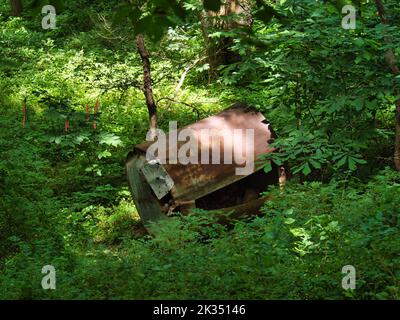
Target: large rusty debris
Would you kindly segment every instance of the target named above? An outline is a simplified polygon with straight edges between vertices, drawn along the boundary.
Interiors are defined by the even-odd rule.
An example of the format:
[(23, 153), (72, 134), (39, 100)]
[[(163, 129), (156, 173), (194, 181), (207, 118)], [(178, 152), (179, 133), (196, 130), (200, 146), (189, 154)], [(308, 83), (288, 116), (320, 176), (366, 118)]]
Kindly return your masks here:
[[(274, 151), (268, 144), (274, 139), (274, 134), (268, 122), (262, 114), (244, 104), (237, 104), (217, 114), (176, 130), (176, 135), (184, 129), (191, 129), (198, 146), (198, 163), (182, 164), (176, 161), (176, 157), (168, 152), (173, 146), (168, 134), (166, 140), (165, 150), (160, 150), (154, 159), (145, 159), (154, 141), (147, 141), (135, 146), (128, 156), (126, 167), (128, 179), (134, 201), (144, 225), (165, 218), (173, 212), (178, 211), (187, 213), (194, 208), (198, 208), (230, 213), (230, 217), (237, 217), (257, 213), (266, 198), (259, 197), (260, 193), (265, 191), (268, 185), (279, 183), (279, 169), (273, 165), (273, 170), (266, 174), (263, 169), (263, 163), (257, 160), (257, 156)], [(249, 152), (246, 156), (246, 164), (240, 163), (234, 159), (230, 162), (224, 151), (229, 142), (234, 146), (247, 143), (243, 135), (226, 136), (235, 129), (239, 129), (244, 132), (248, 129), (253, 129), (254, 135), (251, 146), (247, 145)], [(213, 143), (210, 138), (201, 134), (202, 129), (215, 130), (212, 132), (222, 132), (219, 136), (220, 164), (213, 164), (211, 158)], [(247, 175), (237, 175), (237, 169), (248, 165), (252, 160), (252, 169)], [(175, 147), (179, 149), (186, 141), (178, 141)], [(203, 162), (201, 156), (209, 157), (208, 163)]]

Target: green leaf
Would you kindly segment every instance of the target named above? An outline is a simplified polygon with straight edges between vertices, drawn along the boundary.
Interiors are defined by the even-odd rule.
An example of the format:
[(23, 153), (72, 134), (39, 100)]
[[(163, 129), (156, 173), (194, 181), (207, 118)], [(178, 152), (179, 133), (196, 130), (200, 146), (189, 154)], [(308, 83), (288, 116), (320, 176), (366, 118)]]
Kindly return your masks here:
[(363, 58), (368, 61), (370, 61), (372, 59), (372, 55), (367, 51), (366, 50), (363, 54)]
[(359, 64), (362, 60), (362, 57), (361, 56), (357, 56), (355, 60), (355, 64)]
[(357, 98), (359, 99), (355, 99), (352, 103), (352, 106), (353, 104), (356, 110), (357, 111), (361, 111), (364, 107), (364, 100), (361, 98)]
[(284, 211), (285, 216), (286, 215), (290, 215), (293, 214), (294, 210), (295, 209), (291, 208)]
[(313, 167), (317, 169), (321, 169), (321, 165), (320, 162), (316, 161), (312, 159), (309, 159), (309, 161)]
[(360, 48), (364, 46), (364, 40), (362, 38), (358, 38), (354, 40), (354, 44), (358, 47)]
[(303, 168), (302, 173), (307, 176), (307, 175), (311, 173), (312, 170), (311, 169), (308, 163), (306, 163)]
[(272, 171), (272, 167), (271, 162), (268, 162), (264, 167), (264, 172), (268, 173), (268, 172)]
[(119, 136), (116, 135), (111, 133), (106, 133), (99, 136), (99, 143), (102, 144), (103, 144), (116, 147), (124, 145), (123, 144), (123, 143), (119, 137)]
[(110, 157), (112, 155), (111, 152), (110, 152), (107, 150), (100, 152), (97, 154), (99, 160), (100, 159)]
[(348, 163), (350, 170), (354, 170), (358, 167), (356, 167), (356, 163), (362, 164), (366, 164), (367, 162), (365, 160), (349, 156), (348, 159)]
[(338, 167), (342, 167), (346, 162), (347, 158), (347, 156), (343, 156), (337, 163)]
[(367, 161), (363, 159), (358, 158), (354, 158), (353, 156), (353, 160), (357, 163), (362, 164), (367, 164)]
[(289, 225), (294, 223), (296, 220), (292, 218), (288, 218), (284, 220), (284, 223)]
[(88, 136), (86, 135), (80, 134), (82, 135), (78, 135), (75, 140), (75, 144), (80, 145), (83, 141), (88, 140), (89, 140)]
[(12, 236), (8, 238), (9, 241), (14, 242), (19, 242), (21, 239), (17, 236)]
[(350, 157), (348, 157), (348, 163), (349, 169), (353, 171), (356, 170), (356, 166), (355, 163), (354, 158)]

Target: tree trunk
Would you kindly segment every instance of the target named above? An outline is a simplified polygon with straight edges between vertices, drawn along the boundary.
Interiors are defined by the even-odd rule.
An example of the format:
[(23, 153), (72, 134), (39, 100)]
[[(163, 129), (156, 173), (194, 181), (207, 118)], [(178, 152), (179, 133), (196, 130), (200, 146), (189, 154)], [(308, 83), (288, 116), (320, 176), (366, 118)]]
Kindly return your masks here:
[(136, 39), (137, 48), (142, 60), (143, 66), (144, 81), (143, 82), (143, 90), (149, 115), (149, 125), (150, 133), (152, 140), (156, 136), (157, 120), (157, 108), (154, 99), (153, 94), (151, 72), (150, 55), (146, 48), (143, 34), (139, 34)]
[[(199, 13), (198, 18), (201, 24), (201, 29), (206, 47), (207, 51), (209, 67), (209, 82), (217, 79), (219, 75), (219, 66), (231, 64), (240, 60), (240, 55), (230, 50), (231, 45), (234, 43), (232, 38), (228, 37), (221, 37), (217, 42), (209, 37), (209, 28), (215, 28), (225, 30), (230, 30), (237, 28), (250, 29), (252, 24), (252, 18), (249, 13), (249, 9), (250, 5), (248, 0), (226, 0), (218, 12), (211, 12), (213, 11)], [(245, 18), (237, 19), (219, 19), (239, 14), (243, 14)]]
[(400, 100), (399, 98), (396, 102), (396, 115), (395, 126), (396, 124), (395, 133), (395, 142), (394, 161), (396, 169), (400, 171)]
[(11, 15), (17, 17), (21, 16), (22, 10), (22, 4), (21, 0), (10, 0), (11, 10)]
[[(395, 141), (394, 158), (394, 162), (396, 169), (400, 171), (400, 96), (396, 101), (395, 106), (396, 104), (395, 119)], [(400, 69), (397, 63), (397, 60), (395, 55), (393, 49), (389, 48), (386, 52), (385, 57), (386, 62), (392, 73), (396, 76), (400, 75)], [(375, 0), (376, 7), (380, 18), (382, 23), (389, 25), (389, 21), (386, 15), (385, 8), (381, 0)], [(392, 39), (386, 36), (384, 39), (386, 43), (391, 43)], [(400, 95), (399, 89), (395, 87), (395, 95), (398, 96)]]

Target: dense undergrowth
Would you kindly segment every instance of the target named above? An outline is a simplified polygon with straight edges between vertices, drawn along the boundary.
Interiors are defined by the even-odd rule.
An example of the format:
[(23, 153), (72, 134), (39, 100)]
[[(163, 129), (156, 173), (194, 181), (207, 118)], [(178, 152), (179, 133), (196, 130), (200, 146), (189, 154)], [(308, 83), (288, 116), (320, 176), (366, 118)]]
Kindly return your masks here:
[[(352, 181), (340, 181), (325, 185), (317, 183), (308, 183), (301, 186), (288, 186), (284, 193), (277, 190), (272, 192), (273, 197), (264, 207), (265, 216), (255, 218), (250, 221), (238, 221), (232, 229), (214, 223), (206, 213), (175, 218), (161, 227), (156, 238), (145, 236), (135, 240), (132, 234), (134, 221), (132, 215), (134, 208), (129, 202), (124, 201), (108, 212), (104, 207), (89, 208), (71, 216), (62, 216), (64, 230), (63, 239), (51, 238), (50, 231), (28, 244), (15, 240), (21, 251), (6, 261), (1, 279), (1, 298), (48, 299), (58, 298), (79, 299), (260, 299), (339, 299), (347, 298), (370, 299), (399, 299), (399, 259), (400, 242), (399, 235), (400, 175), (386, 169), (366, 186), (360, 188)], [(42, 266), (50, 261), (57, 269), (57, 290), (51, 292), (42, 290), (40, 286)], [(357, 288), (353, 291), (342, 290), (342, 268), (346, 265), (353, 265), (357, 271)], [(68, 238), (68, 232), (73, 233), (73, 238)]]
[[(174, 91), (184, 65), (194, 59), (203, 46), (198, 25), (171, 29), (159, 44), (151, 44), (155, 93), (159, 109), (159, 127), (167, 129), (169, 120), (178, 121), (179, 127), (215, 113), (236, 101), (247, 101), (264, 112), (282, 139), (277, 142), (282, 151), (274, 160), (288, 162), (295, 173), (283, 191), (272, 187), (267, 192), (272, 196), (263, 207), (263, 215), (227, 226), (216, 224), (205, 210), (189, 216), (178, 216), (161, 225), (155, 237), (145, 234), (130, 195), (124, 172), (125, 157), (132, 146), (144, 140), (147, 131), (148, 115), (142, 93), (136, 84), (141, 81), (141, 64), (128, 30), (121, 41), (107, 36), (96, 18), (96, 12), (109, 13), (113, 9), (111, 0), (108, 4), (94, 4), (84, 11), (66, 10), (58, 22), (69, 27), (47, 32), (40, 30), (35, 19), (7, 17), (7, 4), (0, 5), (0, 254), (0, 299), (400, 299), (400, 174), (394, 170), (389, 159), (392, 151), (393, 129), (393, 96), (389, 89), (393, 79), (382, 70), (382, 60), (376, 57), (383, 52), (380, 33), (364, 26), (346, 42), (337, 41), (345, 32), (337, 28), (331, 10), (320, 6), (314, 12), (306, 5), (294, 17), (290, 35), (277, 24), (267, 27), (256, 21), (253, 34), (261, 42), (272, 39), (267, 48), (257, 48), (241, 39), (235, 42), (235, 50), (242, 54), (243, 60), (224, 69), (219, 81), (208, 84), (207, 64), (201, 64), (189, 72), (185, 83), (175, 102), (170, 104), (167, 99)], [(41, 268), (52, 264), (57, 270), (57, 290), (43, 290)], [(356, 290), (342, 289), (342, 267), (353, 265), (357, 271)], [(91, 112), (98, 97), (100, 106), (95, 129), (93, 116), (86, 120), (85, 107), (88, 102)], [(26, 127), (22, 126), (21, 106), (26, 98), (27, 108)], [(352, 84), (350, 80), (365, 74), (365, 83)], [(73, 8), (82, 8), (86, 1), (74, 1)], [(336, 77), (340, 78), (345, 89), (338, 87)], [(68, 133), (64, 130), (67, 116), (69, 120)], [(347, 98), (349, 105), (339, 104)], [(315, 64), (317, 58), (324, 63)]]

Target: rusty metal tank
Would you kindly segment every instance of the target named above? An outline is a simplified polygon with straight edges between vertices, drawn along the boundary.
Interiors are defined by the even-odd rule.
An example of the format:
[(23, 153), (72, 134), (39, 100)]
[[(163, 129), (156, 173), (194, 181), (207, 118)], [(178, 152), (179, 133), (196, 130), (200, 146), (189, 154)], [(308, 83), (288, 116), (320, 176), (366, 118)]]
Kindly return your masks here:
[[(258, 213), (265, 200), (260, 193), (265, 191), (270, 184), (279, 184), (279, 169), (273, 165), (273, 170), (268, 173), (264, 172), (263, 167), (264, 163), (258, 160), (259, 155), (275, 151), (269, 145), (275, 137), (269, 123), (261, 113), (245, 104), (239, 103), (215, 115), (178, 129), (170, 131), (166, 137), (165, 145), (161, 144), (155, 156), (149, 157), (148, 152), (154, 145), (155, 141), (146, 141), (134, 147), (127, 157), (126, 170), (131, 192), (139, 214), (145, 226), (150, 223), (165, 219), (173, 212), (177, 211), (187, 213), (194, 208), (199, 208), (215, 212), (228, 213), (231, 219)], [(193, 159), (198, 158), (192, 163), (180, 163), (174, 154), (170, 152), (171, 148), (179, 151), (188, 141), (177, 141), (170, 138), (180, 135), (186, 128), (192, 133), (191, 140), (197, 144)], [(229, 157), (229, 153), (224, 150), (233, 150), (237, 145), (246, 146), (246, 153), (241, 157), (239, 162), (235, 156)], [(220, 151), (219, 162), (213, 160), (216, 145)], [(251, 147), (245, 133), (253, 131)], [(240, 168), (248, 168), (246, 173), (237, 174)], [(212, 131), (214, 135), (206, 135), (202, 133)]]

